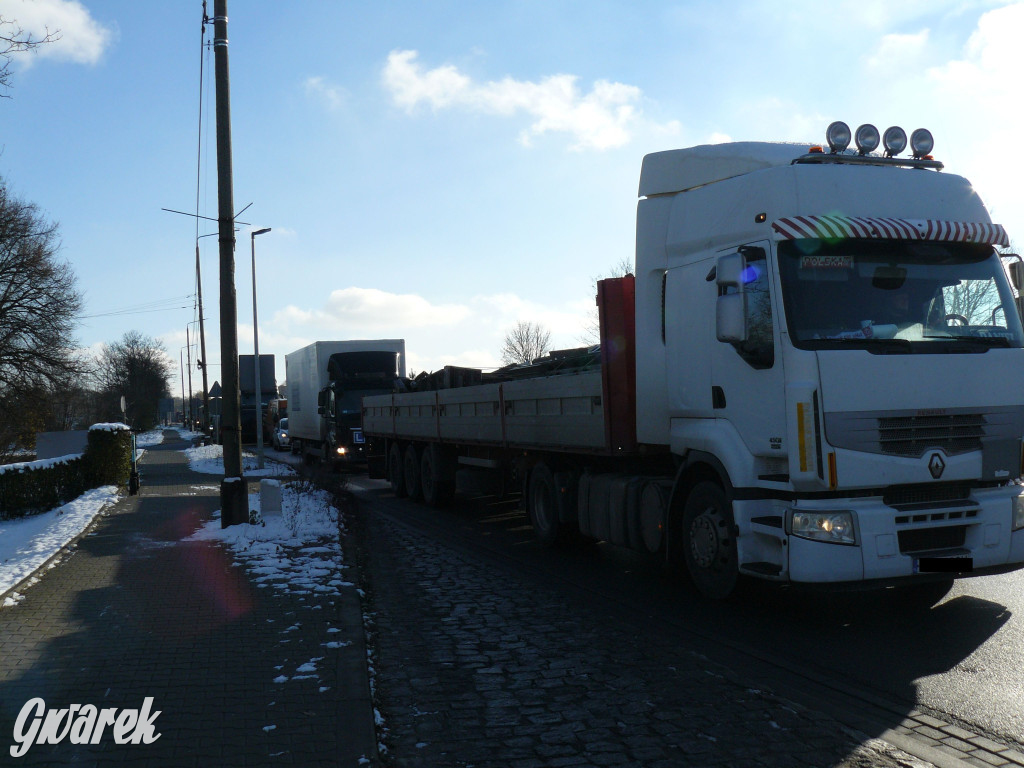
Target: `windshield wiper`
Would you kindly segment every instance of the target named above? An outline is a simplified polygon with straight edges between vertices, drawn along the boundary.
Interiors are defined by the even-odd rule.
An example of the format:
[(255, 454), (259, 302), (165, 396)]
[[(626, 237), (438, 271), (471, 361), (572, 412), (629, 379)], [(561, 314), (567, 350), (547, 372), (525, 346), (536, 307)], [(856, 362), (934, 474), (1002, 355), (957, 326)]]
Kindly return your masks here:
[(896, 352), (901, 353), (913, 351), (913, 346), (911, 341), (907, 339), (891, 338), (886, 339), (874, 337), (854, 338), (856, 337), (844, 337), (840, 338), (832, 338), (825, 340), (821, 340), (829, 343), (852, 344), (867, 347), (875, 348), (867, 350), (873, 353), (891, 353)]
[(982, 346), (986, 348), (1000, 347), (1003, 348), (1010, 348), (1013, 346), (1010, 339), (1000, 336), (987, 336), (983, 337), (973, 336), (950, 336), (949, 340), (976, 346)]

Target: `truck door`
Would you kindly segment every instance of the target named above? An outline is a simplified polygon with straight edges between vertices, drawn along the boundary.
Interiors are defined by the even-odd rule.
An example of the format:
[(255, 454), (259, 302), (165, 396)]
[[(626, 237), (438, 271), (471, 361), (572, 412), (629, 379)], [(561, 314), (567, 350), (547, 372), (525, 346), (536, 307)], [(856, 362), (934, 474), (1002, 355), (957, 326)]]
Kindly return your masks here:
[[(711, 356), (712, 407), (715, 417), (727, 420), (739, 435), (748, 450), (755, 456), (782, 459), (786, 457), (785, 436), (786, 430), (785, 381), (778, 329), (779, 299), (774, 294), (772, 251), (769, 242), (750, 243), (737, 250), (741, 255), (739, 279), (741, 286), (724, 288), (718, 280), (706, 283), (706, 290), (718, 293), (719, 297), (739, 294), (737, 305), (742, 305), (746, 339), (741, 341), (712, 341)], [(719, 259), (719, 271), (723, 262)]]

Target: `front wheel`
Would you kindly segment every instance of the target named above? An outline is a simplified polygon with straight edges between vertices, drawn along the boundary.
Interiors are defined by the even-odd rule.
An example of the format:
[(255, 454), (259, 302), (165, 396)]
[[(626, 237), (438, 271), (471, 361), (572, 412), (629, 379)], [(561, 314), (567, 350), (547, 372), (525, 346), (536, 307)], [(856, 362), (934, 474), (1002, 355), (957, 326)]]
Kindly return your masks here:
[(697, 590), (707, 597), (720, 600), (729, 597), (735, 590), (739, 580), (735, 525), (730, 504), (723, 490), (717, 483), (706, 481), (697, 484), (687, 497), (682, 520), (682, 545), (687, 569)]

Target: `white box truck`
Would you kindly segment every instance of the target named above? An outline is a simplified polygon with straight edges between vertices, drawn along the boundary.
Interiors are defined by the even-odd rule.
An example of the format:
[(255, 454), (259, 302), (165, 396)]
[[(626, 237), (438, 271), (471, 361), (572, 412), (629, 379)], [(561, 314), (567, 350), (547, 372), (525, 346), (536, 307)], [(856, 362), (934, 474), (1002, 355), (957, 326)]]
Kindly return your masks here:
[(598, 284), (602, 350), (594, 364), (540, 366), (536, 377), (364, 399), (364, 430), (384, 442), (392, 488), (436, 505), (450, 496), (459, 465), (492, 467), (519, 484), (535, 531), (544, 544), (554, 544), (570, 532), (657, 554), (687, 570), (698, 588), (711, 597), (727, 597), (743, 576), (797, 583), (869, 582), (876, 585), (1012, 570), (1024, 566), (1024, 505), (1020, 484), (1024, 422), (1024, 340), (1019, 309), (1021, 259), (996, 249), (1009, 243), (966, 178), (941, 172), (927, 131), (915, 131), (906, 157), (907, 134), (896, 127), (885, 132), (885, 154), (875, 153), (880, 133), (869, 125), (859, 128), (854, 151), (849, 127), (837, 122), (828, 129), (828, 146), (737, 142), (646, 155), (640, 176), (635, 275)]
[(396, 380), (406, 376), (405, 343), (403, 339), (319, 341), (286, 355), (286, 377), (289, 395), (288, 402), (289, 434), (292, 452), (301, 454), (307, 462), (322, 461), (338, 464), (360, 464), (366, 462), (368, 450), (361, 423), (361, 401), (364, 396), (394, 391)]

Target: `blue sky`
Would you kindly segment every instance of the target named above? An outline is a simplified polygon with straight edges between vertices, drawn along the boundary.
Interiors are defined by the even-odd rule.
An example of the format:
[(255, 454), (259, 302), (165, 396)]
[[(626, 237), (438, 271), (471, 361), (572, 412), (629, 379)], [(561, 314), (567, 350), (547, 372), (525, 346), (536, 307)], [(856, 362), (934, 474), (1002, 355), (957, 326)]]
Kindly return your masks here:
[[(284, 355), (314, 340), (405, 337), (411, 370), (433, 370), (445, 364), (496, 366), (504, 333), (520, 319), (549, 327), (555, 347), (579, 346), (593, 301), (592, 280), (632, 255), (640, 160), (648, 152), (729, 140), (821, 142), (830, 121), (930, 128), (947, 171), (967, 176), (1017, 244), (1024, 235), (1019, 189), (1023, 162), (1013, 142), (1023, 114), (1018, 45), (1024, 37), (1024, 3), (960, 0), (612, 2), (368, 2), (233, 0), (228, 3), (235, 209), (244, 208), (236, 255), (239, 350), (252, 352), (251, 228), (273, 227), (256, 241), (260, 352), (276, 354), (279, 382), (284, 380)], [(0, 173), (12, 191), (60, 224), (63, 258), (71, 263), (86, 301), (77, 341), (86, 349), (117, 340), (133, 328), (161, 340), (176, 364), (194, 309), (195, 223), (161, 208), (195, 211), (218, 215), (211, 54), (200, 52), (201, 0), (153, 3), (134, 0), (0, 0), (0, 16), (30, 31), (61, 30), (61, 41), (13, 60), (13, 86), (0, 102)], [(219, 270), (216, 237), (200, 238), (208, 354), (213, 378), (219, 378)], [(207, 71), (203, 136), (198, 129), (200, 59)], [(203, 222), (198, 234), (215, 232), (213, 222)]]

